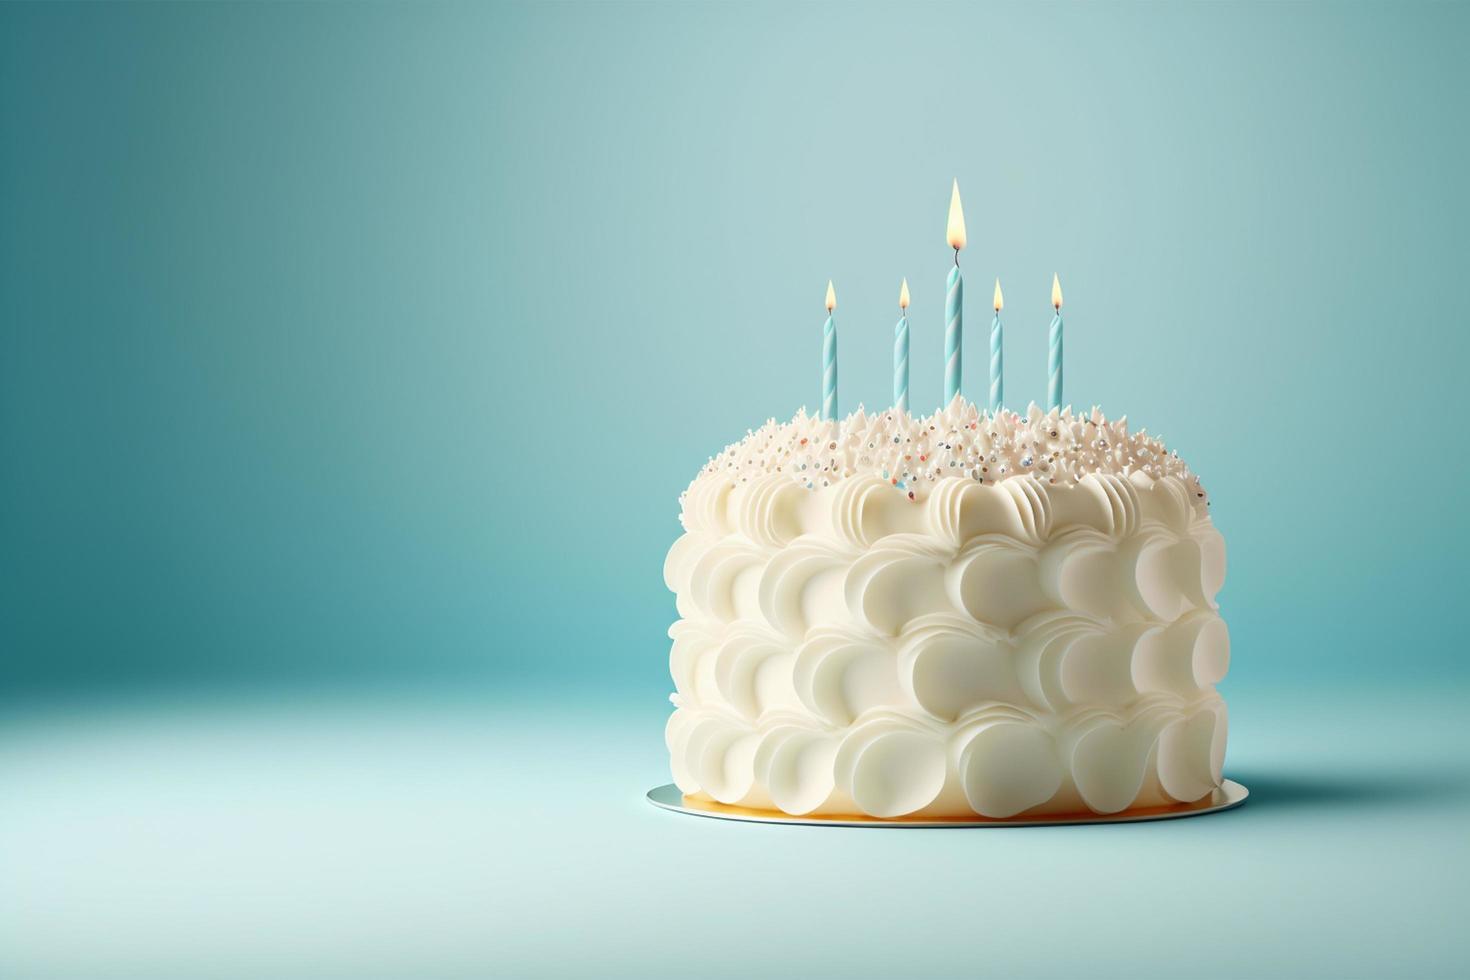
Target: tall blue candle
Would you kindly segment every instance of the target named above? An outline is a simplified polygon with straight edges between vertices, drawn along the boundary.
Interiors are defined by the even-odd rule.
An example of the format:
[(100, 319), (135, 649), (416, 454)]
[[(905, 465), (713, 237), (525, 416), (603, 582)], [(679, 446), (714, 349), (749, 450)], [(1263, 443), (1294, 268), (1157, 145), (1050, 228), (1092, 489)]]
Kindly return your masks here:
[(1052, 304), (1056, 313), (1050, 324), (1049, 339), (1049, 363), (1048, 410), (1062, 408), (1063, 388), (1063, 321), (1060, 311), (1062, 304), (1062, 294), (1058, 278), (1055, 274), (1052, 290)]
[(991, 416), (996, 415), (1003, 406), (1003, 327), (1000, 315), (1003, 305), (1003, 298), (999, 281), (997, 277), (993, 300), (995, 315), (992, 325), (990, 343), (990, 372), (989, 409)]
[(947, 281), (945, 347), (945, 373), (944, 402), (946, 406), (960, 393), (962, 376), (963, 336), (963, 283), (958, 264), (959, 252), (967, 242), (961, 202), (956, 178), (953, 184), (947, 230), (948, 243), (955, 251), (955, 263), (949, 273)]
[(837, 339), (835, 323), (832, 314), (836, 304), (833, 283), (829, 281), (826, 297), (826, 308), (828, 315), (824, 325), (822, 358), (823, 368), (822, 402), (821, 417), (827, 420), (836, 420), (838, 410), (838, 396)]
[(893, 357), (893, 404), (895, 409), (907, 412), (909, 408), (909, 329), (906, 311), (911, 301), (906, 279), (902, 281), (899, 301), (901, 315), (895, 327)]

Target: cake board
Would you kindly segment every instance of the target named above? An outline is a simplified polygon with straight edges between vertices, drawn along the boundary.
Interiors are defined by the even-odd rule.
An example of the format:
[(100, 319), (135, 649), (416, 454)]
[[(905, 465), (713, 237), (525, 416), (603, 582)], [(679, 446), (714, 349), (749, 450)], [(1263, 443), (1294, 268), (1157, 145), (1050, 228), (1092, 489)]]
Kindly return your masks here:
[(1219, 812), (1239, 806), (1248, 796), (1247, 787), (1228, 779), (1210, 795), (1194, 803), (1133, 809), (1114, 814), (1065, 814), (1003, 818), (989, 818), (977, 815), (966, 817), (925, 817), (882, 819), (858, 815), (817, 815), (795, 816), (777, 811), (767, 811), (686, 798), (674, 784), (664, 784), (648, 791), (646, 797), (654, 806), (679, 813), (717, 819), (759, 823), (813, 826), (892, 828), (1022, 827), (1131, 823), (1181, 818)]

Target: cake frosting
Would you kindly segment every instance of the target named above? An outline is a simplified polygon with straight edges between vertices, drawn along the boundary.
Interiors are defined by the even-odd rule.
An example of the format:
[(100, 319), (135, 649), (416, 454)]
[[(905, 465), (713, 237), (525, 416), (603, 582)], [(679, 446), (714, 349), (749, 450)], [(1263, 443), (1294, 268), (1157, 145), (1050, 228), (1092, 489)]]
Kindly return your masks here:
[(1229, 668), (1229, 637), (1215, 601), (1225, 573), (1225, 543), (1208, 516), (1208, 495), (1188, 467), (1158, 439), (1093, 410), (986, 414), (959, 398), (931, 417), (889, 411), (828, 422), (799, 414), (788, 423), (769, 422), (709, 461), (681, 497), (682, 534), (670, 550), (663, 569), (680, 617), (670, 630), (674, 712), (665, 730), (675, 782), (686, 796), (793, 814), (861, 814), (876, 818), (1098, 813), (1200, 800), (1220, 784), (1228, 716), (1215, 687)]

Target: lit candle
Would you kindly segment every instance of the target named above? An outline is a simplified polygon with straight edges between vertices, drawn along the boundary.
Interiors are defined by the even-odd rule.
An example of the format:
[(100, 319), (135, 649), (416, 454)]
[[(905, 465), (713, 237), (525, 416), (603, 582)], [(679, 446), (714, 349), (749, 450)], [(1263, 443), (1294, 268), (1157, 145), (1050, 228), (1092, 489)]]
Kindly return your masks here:
[(1000, 315), (1003, 305), (1003, 298), (1000, 284), (997, 277), (994, 293), (993, 302), (995, 315), (992, 325), (990, 343), (990, 377), (989, 410), (992, 416), (999, 412), (1003, 403), (1003, 327)]
[(1058, 278), (1055, 273), (1051, 298), (1055, 313), (1050, 325), (1049, 340), (1049, 367), (1048, 406), (1049, 410), (1062, 408), (1063, 376), (1063, 321), (1060, 311), (1063, 300)]
[(908, 387), (909, 383), (909, 329), (906, 312), (910, 302), (910, 294), (905, 277), (902, 282), (899, 300), (901, 315), (895, 327), (893, 355), (893, 402), (895, 409), (907, 412), (909, 407)]
[(947, 232), (948, 243), (955, 251), (955, 263), (949, 273), (947, 281), (945, 345), (945, 388), (944, 401), (947, 406), (961, 392), (963, 328), (962, 321), (963, 295), (963, 283), (958, 264), (959, 252), (967, 242), (961, 202), (956, 178), (953, 185), (948, 219)]
[(837, 391), (838, 379), (837, 356), (837, 339), (835, 323), (832, 314), (836, 304), (833, 284), (829, 280), (825, 304), (828, 315), (824, 325), (822, 354), (823, 370), (822, 400), (821, 417), (827, 420), (836, 420), (838, 407)]

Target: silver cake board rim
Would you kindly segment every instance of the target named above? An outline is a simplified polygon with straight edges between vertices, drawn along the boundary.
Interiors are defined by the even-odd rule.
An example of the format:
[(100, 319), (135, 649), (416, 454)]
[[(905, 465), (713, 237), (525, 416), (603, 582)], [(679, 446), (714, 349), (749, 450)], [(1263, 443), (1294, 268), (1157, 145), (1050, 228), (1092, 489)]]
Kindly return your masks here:
[(699, 805), (699, 801), (687, 801), (674, 783), (663, 784), (648, 791), (645, 798), (656, 807), (681, 814), (728, 821), (781, 825), (864, 828), (959, 828), (1099, 825), (1169, 820), (1221, 812), (1240, 806), (1249, 797), (1249, 789), (1234, 780), (1226, 779), (1205, 802), (1171, 807), (1150, 808), (1113, 814), (1067, 814), (999, 819), (982, 817), (937, 819), (929, 818), (906, 818), (884, 819), (850, 816), (795, 816), (775, 811), (758, 811), (716, 804)]

